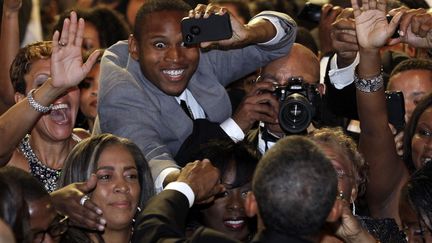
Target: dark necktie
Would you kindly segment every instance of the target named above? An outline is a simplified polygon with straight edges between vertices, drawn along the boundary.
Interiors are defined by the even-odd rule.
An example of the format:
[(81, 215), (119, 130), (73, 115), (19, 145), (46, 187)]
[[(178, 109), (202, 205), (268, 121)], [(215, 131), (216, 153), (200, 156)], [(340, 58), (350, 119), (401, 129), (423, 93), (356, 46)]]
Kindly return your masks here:
[(187, 115), (187, 116), (193, 120), (194, 120), (194, 117), (192, 112), (187, 104), (185, 100), (180, 100), (180, 105), (181, 107)]

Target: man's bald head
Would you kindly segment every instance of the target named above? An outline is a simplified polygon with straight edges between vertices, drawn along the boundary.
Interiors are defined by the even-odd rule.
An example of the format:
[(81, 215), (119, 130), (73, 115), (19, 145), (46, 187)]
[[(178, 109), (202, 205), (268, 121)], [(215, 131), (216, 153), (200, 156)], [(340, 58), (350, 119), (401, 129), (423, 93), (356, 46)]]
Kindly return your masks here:
[(261, 75), (264, 78), (268, 78), (272, 79), (282, 85), (285, 85), (288, 79), (292, 77), (302, 77), (304, 81), (310, 84), (318, 84), (320, 75), (319, 69), (320, 67), (318, 57), (310, 50), (304, 46), (300, 44), (294, 43), (288, 55), (280, 58), (273, 61), (263, 68)]

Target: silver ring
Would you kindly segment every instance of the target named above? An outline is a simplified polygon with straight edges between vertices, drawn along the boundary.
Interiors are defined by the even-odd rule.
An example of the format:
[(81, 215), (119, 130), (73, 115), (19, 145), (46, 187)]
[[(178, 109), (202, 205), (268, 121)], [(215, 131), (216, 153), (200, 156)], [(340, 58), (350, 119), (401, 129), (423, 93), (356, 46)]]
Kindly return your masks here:
[(67, 44), (67, 43), (60, 41), (58, 43), (61, 47), (65, 47)]
[(80, 200), (80, 205), (84, 206), (85, 202), (91, 198), (87, 195), (84, 195)]

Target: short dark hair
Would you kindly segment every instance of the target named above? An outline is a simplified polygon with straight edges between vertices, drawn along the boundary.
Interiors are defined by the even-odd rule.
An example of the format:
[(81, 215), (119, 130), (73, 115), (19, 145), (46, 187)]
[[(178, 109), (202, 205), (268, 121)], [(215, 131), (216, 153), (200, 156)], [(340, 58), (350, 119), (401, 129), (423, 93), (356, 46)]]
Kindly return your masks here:
[(155, 12), (168, 11), (178, 11), (186, 13), (193, 8), (185, 2), (181, 0), (146, 0), (140, 8), (137, 13), (135, 20), (134, 32), (133, 33), (136, 38), (139, 42), (141, 33), (142, 33), (144, 24), (142, 22), (146, 16), (150, 14)]
[(219, 169), (221, 177), (223, 177), (228, 169), (229, 169), (230, 161), (234, 161), (236, 171), (235, 180), (232, 187), (239, 187), (247, 183), (252, 181), (253, 175), (260, 157), (258, 152), (244, 142), (235, 143), (230, 139), (226, 140), (215, 140), (203, 145), (201, 145), (199, 151), (192, 155), (190, 161), (198, 159), (201, 160), (205, 158), (209, 159), (211, 161), (212, 165)]
[(413, 173), (410, 179), (403, 189), (402, 197), (406, 197), (407, 200), (414, 211), (420, 216), (418, 220), (422, 220), (425, 224), (430, 232), (432, 232), (432, 194), (432, 163), (427, 163), (420, 169)]
[(43, 59), (50, 59), (52, 52), (52, 45), (51, 41), (41, 41), (43, 42), (38, 42), (30, 44), (20, 49), (15, 57), (15, 58), (11, 65), (10, 70), (10, 76), (12, 84), (14, 88), (15, 92), (18, 92), (22, 94), (26, 94), (26, 82), (24, 76), (28, 73), (33, 62)]
[(403, 160), (406, 166), (411, 174), (419, 168), (416, 168), (412, 158), (412, 148), (411, 143), (416, 131), (420, 117), (423, 114), (425, 110), (432, 106), (432, 93), (422, 99), (418, 105), (415, 108), (405, 128), (403, 142)]
[(292, 135), (281, 139), (269, 150), (266, 153), (260, 161), (255, 172), (252, 188), (256, 198), (261, 217), (266, 228), (283, 234), (303, 236), (311, 236), (317, 234), (323, 225), (336, 199), (337, 189), (337, 178), (335, 170), (329, 160), (315, 143), (308, 138), (296, 135)]
[(392, 71), (390, 75), (390, 77), (395, 75), (401, 72), (409, 70), (424, 70), (431, 71), (432, 73), (432, 60), (415, 58), (411, 58), (403, 61), (398, 64)]

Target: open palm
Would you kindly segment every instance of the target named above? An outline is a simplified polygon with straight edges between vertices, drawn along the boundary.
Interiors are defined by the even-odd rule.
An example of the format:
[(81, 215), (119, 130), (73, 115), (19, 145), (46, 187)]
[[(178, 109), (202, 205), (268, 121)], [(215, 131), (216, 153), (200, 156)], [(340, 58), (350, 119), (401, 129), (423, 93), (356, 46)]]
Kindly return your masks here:
[(54, 33), (52, 47), (53, 45), (51, 60), (51, 65), (52, 85), (55, 87), (69, 88), (74, 86), (81, 82), (90, 70), (95, 62), (99, 53), (96, 51), (90, 55), (86, 63), (83, 64), (81, 45), (83, 40), (84, 22), (83, 18), (77, 21), (77, 16), (75, 12), (71, 12), (70, 19), (65, 20), (61, 34), (57, 31)]
[(356, 24), (356, 31), (359, 44), (362, 48), (369, 49), (376, 49), (380, 48), (385, 45), (387, 41), (395, 30), (397, 25), (397, 19), (392, 20), (392, 22), (388, 24), (386, 17), (386, 1), (367, 0), (363, 0), (362, 3), (363, 6), (360, 8), (357, 3), (357, 0), (351, 0), (354, 11), (355, 20)]

